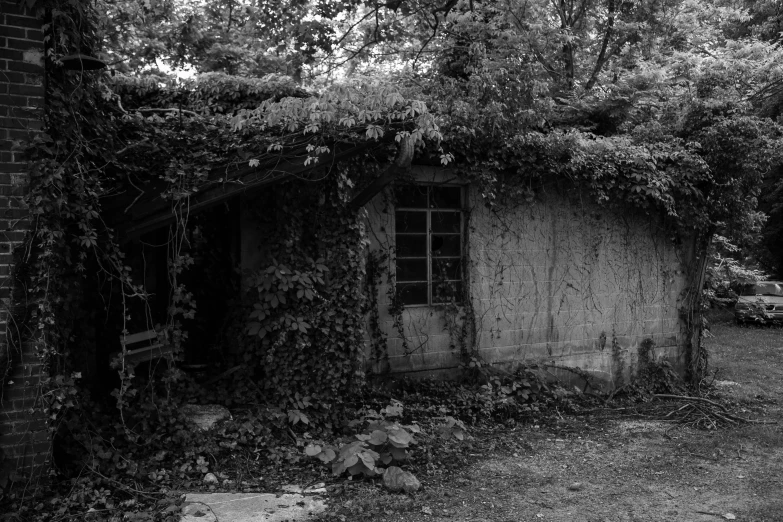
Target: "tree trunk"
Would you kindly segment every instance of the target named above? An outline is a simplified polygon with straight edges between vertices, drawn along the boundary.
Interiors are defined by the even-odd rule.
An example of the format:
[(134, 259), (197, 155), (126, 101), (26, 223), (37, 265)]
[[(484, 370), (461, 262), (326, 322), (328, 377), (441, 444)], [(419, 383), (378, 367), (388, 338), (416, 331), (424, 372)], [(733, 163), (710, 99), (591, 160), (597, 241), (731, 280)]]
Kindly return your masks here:
[(595, 85), (597, 78), (605, 63), (611, 56), (613, 52), (607, 53), (608, 44), (612, 36), (615, 10), (615, 0), (608, 0), (608, 12), (605, 32), (600, 52), (595, 64), (594, 69), (588, 81), (585, 86), (585, 90), (588, 91)]
[[(563, 62), (563, 75), (565, 82), (566, 89), (570, 91), (574, 88), (574, 82), (575, 72), (574, 68), (575, 54), (574, 44), (569, 40), (563, 44), (561, 54)], [(572, 34), (571, 30), (573, 21), (570, 13), (566, 11), (567, 8), (565, 0), (560, 0), (558, 6), (559, 16), (561, 20), (561, 27), (564, 37), (570, 38)]]

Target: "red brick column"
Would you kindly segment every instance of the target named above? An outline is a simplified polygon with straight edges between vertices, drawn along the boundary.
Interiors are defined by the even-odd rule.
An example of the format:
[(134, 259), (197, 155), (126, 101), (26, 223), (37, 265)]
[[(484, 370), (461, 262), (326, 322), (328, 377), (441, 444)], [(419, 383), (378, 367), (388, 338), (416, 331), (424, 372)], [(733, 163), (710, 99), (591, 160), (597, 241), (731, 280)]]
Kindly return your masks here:
[(50, 456), (51, 443), (42, 409), (41, 391), (39, 386), (42, 367), (31, 342), (16, 347), (12, 340), (20, 337), (13, 332), (18, 327), (11, 313), (13, 298), (19, 293), (15, 286), (14, 263), (18, 256), (17, 250), (30, 227), (29, 214), (22, 201), (27, 185), (27, 164), (23, 156), (23, 146), (42, 126), (44, 98), (43, 38), (42, 21), (15, 0), (0, 0), (0, 366), (0, 379), (3, 383), (0, 399), (0, 487), (4, 486), (10, 475), (29, 476), (35, 471), (43, 469)]

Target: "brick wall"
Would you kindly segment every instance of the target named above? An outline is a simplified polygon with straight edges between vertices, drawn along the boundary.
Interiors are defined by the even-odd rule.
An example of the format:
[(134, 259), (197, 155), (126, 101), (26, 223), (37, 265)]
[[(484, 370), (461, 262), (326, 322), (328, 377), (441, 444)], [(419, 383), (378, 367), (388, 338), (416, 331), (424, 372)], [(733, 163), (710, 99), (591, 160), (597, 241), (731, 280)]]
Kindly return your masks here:
[(44, 98), (43, 73), (43, 37), (41, 29), (42, 22), (15, 1), (0, 0), (0, 301), (0, 353), (10, 353), (10, 367), (0, 395), (0, 449), (2, 456), (0, 463), (0, 487), (4, 484), (11, 473), (28, 474), (47, 462), (51, 446), (45, 420), (39, 408), (41, 404), (39, 384), (41, 367), (31, 344), (20, 348), (9, 347), (9, 331), (16, 327), (10, 312), (12, 308), (14, 260), (14, 251), (21, 243), (30, 225), (28, 213), (24, 207), (22, 200), (27, 182), (26, 163), (20, 148), (33, 134), (41, 129)]
[[(503, 364), (548, 364), (586, 369), (610, 388), (627, 379), (637, 366), (640, 346), (644, 339), (653, 339), (658, 357), (665, 357), (683, 369), (685, 340), (679, 311), (687, 284), (683, 255), (666, 235), (659, 217), (609, 211), (583, 199), (558, 193), (543, 194), (531, 203), (508, 208), (487, 209), (478, 193), (467, 186), (466, 260), (469, 274), (469, 293), (475, 321), (475, 341), (483, 360)], [(460, 360), (446, 325), (449, 317), (437, 307), (410, 307), (402, 312), (407, 349), (388, 312), (387, 286), (384, 280), (378, 291), (380, 323), (388, 341), (388, 368), (377, 367), (373, 370), (427, 376), (457, 370)], [(372, 248), (388, 248), (394, 244), (394, 209), (379, 196), (368, 205)], [(459, 182), (446, 169), (414, 168), (414, 175), (422, 182)]]

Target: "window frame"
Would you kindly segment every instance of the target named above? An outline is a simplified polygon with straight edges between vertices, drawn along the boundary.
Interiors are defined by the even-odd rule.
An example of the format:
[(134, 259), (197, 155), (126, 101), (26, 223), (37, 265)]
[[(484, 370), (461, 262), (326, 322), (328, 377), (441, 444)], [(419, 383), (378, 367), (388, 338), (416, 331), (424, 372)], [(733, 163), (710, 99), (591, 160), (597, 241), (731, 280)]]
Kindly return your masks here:
[[(426, 188), (426, 207), (406, 206), (401, 205), (395, 192), (394, 210), (395, 294), (397, 295), (397, 286), (406, 283), (426, 283), (427, 293), (427, 303), (402, 304), (403, 308), (429, 307), (447, 305), (452, 301), (434, 301), (433, 288), (438, 281), (434, 281), (433, 270), (433, 259), (456, 259), (459, 263), (458, 279), (444, 279), (445, 282), (459, 282), (459, 290), (453, 297), (456, 302), (462, 301), (462, 294), (464, 290), (465, 278), (466, 245), (465, 218), (466, 186), (461, 184), (447, 183), (407, 183), (394, 186), (393, 190), (404, 187)], [(398, 281), (397, 276), (399, 259), (426, 259), (427, 280), (407, 281)], [(426, 214), (426, 227), (424, 233), (416, 232), (398, 232), (397, 227), (397, 215), (399, 211), (406, 212), (421, 212)], [(426, 257), (416, 256), (398, 256), (398, 235), (417, 236), (425, 236)], [(432, 249), (432, 235), (459, 236), (459, 254), (455, 256), (433, 256)], [(459, 216), (458, 232), (432, 232), (432, 212), (457, 212)], [(432, 188), (446, 187), (459, 189), (459, 207), (434, 207), (431, 201)]]

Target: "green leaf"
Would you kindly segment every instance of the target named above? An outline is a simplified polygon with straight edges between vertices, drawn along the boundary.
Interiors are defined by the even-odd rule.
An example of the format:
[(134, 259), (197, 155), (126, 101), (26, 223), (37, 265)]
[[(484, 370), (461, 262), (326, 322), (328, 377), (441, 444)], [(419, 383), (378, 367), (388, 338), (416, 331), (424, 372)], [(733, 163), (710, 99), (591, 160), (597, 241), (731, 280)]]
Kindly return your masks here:
[(388, 436), (386, 432), (381, 430), (374, 430), (371, 434), (367, 439), (359, 439), (362, 440), (368, 440), (370, 444), (377, 446), (384, 444), (388, 440)]
[(344, 467), (349, 468), (354, 465), (359, 461), (359, 457), (358, 454), (350, 454), (344, 461)]
[(368, 452), (363, 452), (359, 454), (359, 457), (367, 468), (371, 470), (375, 470), (375, 458)]
[(411, 435), (401, 428), (397, 428), (397, 429), (389, 431), (388, 436), (389, 442), (393, 445), (400, 448), (406, 448), (413, 440)]
[(373, 476), (375, 472), (371, 469), (368, 469), (362, 462), (358, 462), (351, 466), (347, 466), (348, 471), (352, 475), (356, 475), (362, 473), (368, 476)]
[(357, 441), (345, 445), (340, 448), (339, 453), (339, 457), (342, 461), (350, 455), (355, 454), (361, 451), (367, 447), (362, 441)]
[(305, 453), (309, 456), (311, 457), (316, 456), (322, 452), (322, 450), (321, 446), (310, 444), (312, 445), (308, 445), (305, 449)]
[(334, 476), (338, 476), (345, 472), (346, 468), (344, 464), (344, 461), (339, 460), (335, 460), (337, 461), (334, 461), (332, 467), (332, 471)]
[(248, 324), (248, 328), (247, 333), (252, 336), (254, 336), (258, 334), (261, 327), (261, 324), (257, 322), (253, 322)]
[(406, 461), (408, 458), (408, 452), (401, 448), (392, 446), (389, 448), (389, 452), (394, 460), (398, 462)]
[(336, 454), (334, 450), (330, 448), (326, 448), (317, 456), (322, 462), (327, 463), (332, 462), (336, 458)]

